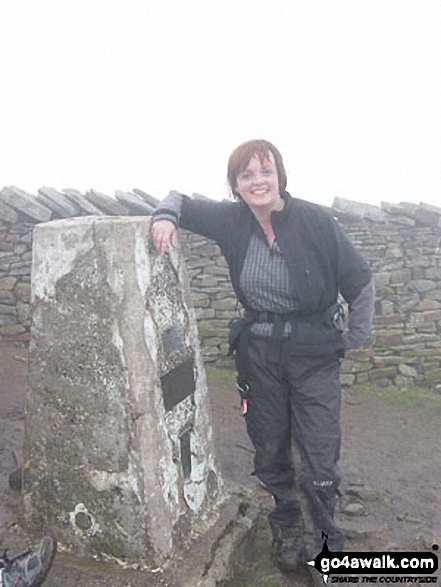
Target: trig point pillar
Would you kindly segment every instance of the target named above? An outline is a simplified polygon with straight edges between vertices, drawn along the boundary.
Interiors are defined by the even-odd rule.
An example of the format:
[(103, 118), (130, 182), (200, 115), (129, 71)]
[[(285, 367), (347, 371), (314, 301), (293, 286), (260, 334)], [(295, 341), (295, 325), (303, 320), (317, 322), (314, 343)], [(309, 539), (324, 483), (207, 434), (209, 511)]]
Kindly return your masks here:
[(214, 456), (208, 397), (183, 260), (178, 250), (159, 257), (152, 249), (148, 239), (150, 219), (146, 217), (85, 217), (36, 225), (34, 236), (32, 290), (34, 312), (30, 354), (29, 381), (26, 400), (25, 465), (25, 524), (31, 532), (40, 533), (48, 526), (54, 526), (61, 542), (82, 554), (102, 554), (128, 561), (157, 565), (172, 557), (179, 544), (205, 532), (217, 519), (227, 496)]

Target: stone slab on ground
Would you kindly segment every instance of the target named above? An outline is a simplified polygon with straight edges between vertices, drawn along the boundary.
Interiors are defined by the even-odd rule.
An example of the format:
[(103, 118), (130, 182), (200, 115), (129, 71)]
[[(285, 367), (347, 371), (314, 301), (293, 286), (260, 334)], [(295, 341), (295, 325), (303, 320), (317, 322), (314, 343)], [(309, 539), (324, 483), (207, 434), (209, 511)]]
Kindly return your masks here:
[[(248, 489), (237, 487), (231, 489), (231, 496), (217, 524), (209, 529), (208, 533), (202, 534), (197, 539), (190, 542), (183, 541), (180, 550), (174, 558), (167, 563), (154, 569), (142, 568), (114, 560), (96, 560), (74, 556), (63, 548), (59, 550), (52, 569), (45, 583), (45, 587), (102, 587), (214, 587), (226, 584), (233, 580), (234, 564), (239, 549), (258, 521), (260, 509), (258, 502)], [(11, 553), (23, 550), (25, 544), (33, 545), (18, 526), (14, 525), (3, 538), (3, 542), (11, 548)]]

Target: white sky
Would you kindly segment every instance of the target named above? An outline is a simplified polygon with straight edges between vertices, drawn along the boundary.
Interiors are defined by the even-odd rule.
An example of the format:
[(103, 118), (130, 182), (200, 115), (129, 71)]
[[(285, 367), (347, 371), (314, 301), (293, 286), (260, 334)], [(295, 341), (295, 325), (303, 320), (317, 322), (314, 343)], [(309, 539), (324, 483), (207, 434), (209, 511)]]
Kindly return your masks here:
[(265, 138), (273, 142), (283, 154), (288, 174), (288, 190), (295, 196), (330, 205), (335, 195), (367, 203), (410, 201), (441, 204), (441, 0), (155, 0), (0, 0), (0, 185), (15, 185), (35, 194), (39, 187), (95, 189), (108, 194), (137, 187), (161, 198), (171, 189), (200, 193), (220, 199), (227, 196), (226, 165), (229, 154), (240, 143), (251, 138)]

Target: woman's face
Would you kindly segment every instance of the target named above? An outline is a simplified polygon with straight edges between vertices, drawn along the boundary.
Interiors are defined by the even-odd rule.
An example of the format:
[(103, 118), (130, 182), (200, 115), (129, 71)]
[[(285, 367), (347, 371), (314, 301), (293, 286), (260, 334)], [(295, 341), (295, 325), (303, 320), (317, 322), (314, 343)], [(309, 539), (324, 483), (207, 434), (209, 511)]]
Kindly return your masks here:
[(278, 174), (273, 154), (269, 152), (268, 157), (261, 160), (257, 153), (252, 157), (244, 170), (238, 174), (236, 181), (235, 193), (239, 195), (252, 210), (262, 210), (266, 209), (270, 211), (282, 209), (284, 203), (280, 196)]

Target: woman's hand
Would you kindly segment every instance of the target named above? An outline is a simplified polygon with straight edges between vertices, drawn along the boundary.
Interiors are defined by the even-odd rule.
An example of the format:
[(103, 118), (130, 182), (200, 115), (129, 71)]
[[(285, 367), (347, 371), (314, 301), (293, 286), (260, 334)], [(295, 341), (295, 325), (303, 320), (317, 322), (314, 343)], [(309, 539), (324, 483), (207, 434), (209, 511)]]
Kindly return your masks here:
[(150, 231), (154, 248), (157, 253), (162, 254), (165, 252), (169, 244), (176, 249), (177, 243), (176, 235), (177, 231), (176, 225), (171, 220), (164, 219), (152, 223)]

